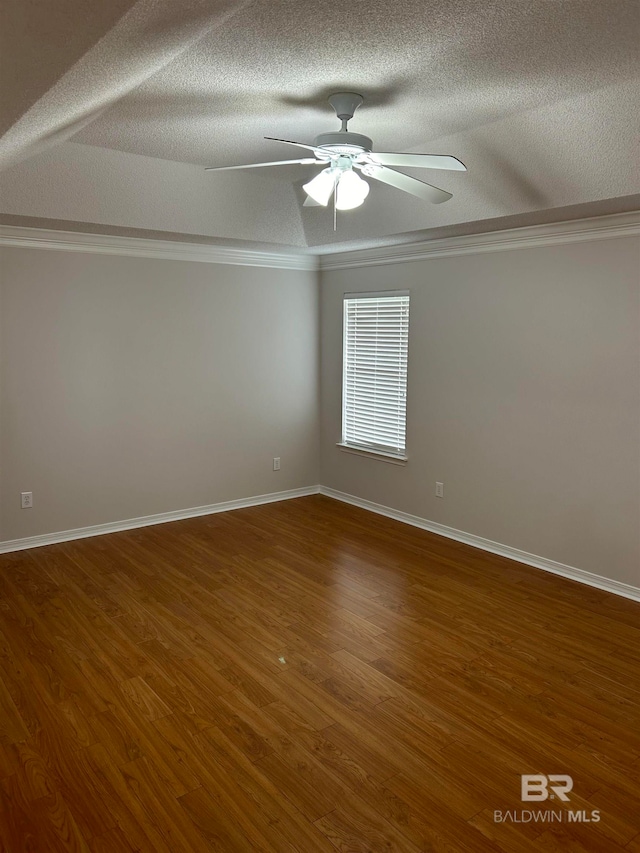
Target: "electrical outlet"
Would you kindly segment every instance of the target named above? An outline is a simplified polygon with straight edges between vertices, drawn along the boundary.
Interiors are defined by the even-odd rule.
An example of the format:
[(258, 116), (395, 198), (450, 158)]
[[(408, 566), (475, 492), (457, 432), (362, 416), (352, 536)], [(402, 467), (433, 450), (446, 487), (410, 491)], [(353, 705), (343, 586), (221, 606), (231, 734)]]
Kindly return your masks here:
[(33, 507), (33, 492), (21, 492), (21, 508), (25, 509)]
[(281, 462), (280, 457), (274, 457), (273, 460), (273, 470), (275, 471), (279, 471), (281, 467)]
[(442, 482), (436, 482), (436, 488), (435, 493), (436, 497), (443, 498), (444, 496), (444, 486)]

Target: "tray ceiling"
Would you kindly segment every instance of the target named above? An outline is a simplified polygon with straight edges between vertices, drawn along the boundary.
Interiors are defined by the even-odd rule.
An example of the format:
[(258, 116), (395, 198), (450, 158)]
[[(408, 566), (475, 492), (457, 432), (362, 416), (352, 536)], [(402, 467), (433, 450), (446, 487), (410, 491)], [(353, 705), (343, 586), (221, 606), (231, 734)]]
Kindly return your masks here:
[[(638, 48), (640, 29), (637, 3), (624, 0), (528, 0), (444, 0), (301, 3), (297, 0), (262, 0), (258, 2), (157, 0), (79, 3), (11, 0), (5, 5), (4, 88), (0, 149), (3, 218), (102, 230), (147, 230), (203, 238), (275, 244), (319, 251), (412, 239), (446, 227), (463, 231), (482, 223), (553, 219), (553, 211), (567, 206), (592, 214), (636, 205), (640, 182), (636, 165)], [(451, 201), (436, 207), (377, 183), (362, 208), (341, 214), (334, 234), (330, 210), (302, 208), (302, 185), (318, 167), (273, 167), (256, 172), (204, 173), (202, 166), (295, 158), (295, 149), (262, 139), (267, 134), (310, 142), (317, 133), (338, 128), (326, 96), (340, 89), (360, 91), (366, 99), (349, 128), (372, 137), (377, 150), (454, 154), (467, 164), (469, 173), (406, 171), (455, 193)]]

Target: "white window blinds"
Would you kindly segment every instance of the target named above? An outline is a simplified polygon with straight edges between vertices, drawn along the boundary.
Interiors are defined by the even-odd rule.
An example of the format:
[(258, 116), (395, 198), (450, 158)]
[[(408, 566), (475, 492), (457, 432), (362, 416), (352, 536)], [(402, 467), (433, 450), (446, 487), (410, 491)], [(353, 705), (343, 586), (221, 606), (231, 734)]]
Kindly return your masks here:
[(406, 290), (381, 294), (345, 294), (344, 302), (343, 401), (342, 442), (350, 446), (403, 456), (405, 451), (407, 365), (408, 348), (409, 294)]

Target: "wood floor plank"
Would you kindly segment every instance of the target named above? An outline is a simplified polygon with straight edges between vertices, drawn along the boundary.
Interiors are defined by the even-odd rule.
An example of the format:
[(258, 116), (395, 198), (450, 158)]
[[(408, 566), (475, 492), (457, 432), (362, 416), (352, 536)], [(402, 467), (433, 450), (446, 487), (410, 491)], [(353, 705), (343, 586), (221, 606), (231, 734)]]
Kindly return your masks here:
[(253, 805), (248, 808), (246, 817), (258, 826), (276, 850), (296, 850), (323, 853), (333, 851), (331, 844), (315, 827), (313, 823), (292, 804), (260, 769), (257, 763), (253, 763), (242, 753), (217, 729), (211, 729), (206, 734), (206, 740), (202, 733), (197, 736), (198, 742), (205, 742), (207, 758), (214, 763), (216, 768), (231, 778)]
[(420, 848), (413, 843), (399, 830), (380, 815), (379, 811), (369, 806), (358, 798), (350, 798), (333, 811), (318, 819), (315, 824), (339, 850), (359, 851), (363, 853), (380, 853), (393, 850), (399, 853), (419, 853)]
[(235, 820), (229, 818), (233, 816), (226, 801), (220, 803), (214, 790), (201, 787), (179, 798), (179, 803), (185, 814), (199, 831), (209, 846), (210, 853), (244, 853), (250, 849), (275, 851), (274, 847), (267, 847), (264, 841), (255, 847), (255, 840), (251, 840), (246, 834), (242, 832)]
[[(171, 848), (171, 835), (167, 839), (158, 820), (157, 811), (162, 809), (153, 795), (141, 791), (135, 775), (123, 773), (100, 743), (86, 750), (95, 776), (100, 780), (105, 792), (105, 799), (117, 823), (135, 848), (163, 853), (171, 853), (176, 850), (184, 849), (184, 845)], [(178, 838), (180, 843), (180, 833), (177, 828), (172, 838)], [(129, 768), (133, 767), (134, 761), (122, 766)]]
[(117, 827), (104, 833), (93, 837), (89, 842), (91, 853), (115, 853), (116, 850), (119, 853), (137, 853), (140, 849), (133, 846), (130, 840), (120, 827)]
[(152, 721), (160, 717), (165, 716), (171, 713), (171, 709), (165, 704), (144, 679), (138, 676), (135, 676), (120, 683), (120, 688), (125, 696), (133, 703), (146, 719)]
[[(631, 851), (640, 849), (640, 611), (639, 605), (319, 496), (309, 497), (0, 556), (0, 848), (9, 852), (90, 851), (94, 853), (177, 853), (266, 851), (394, 853), (528, 853), (532, 851)], [(569, 803), (530, 804), (520, 801), (520, 775), (565, 773), (574, 779)], [(601, 815), (599, 823), (495, 821), (495, 812), (541, 806)]]
[(18, 742), (27, 738), (29, 733), (9, 691), (2, 680), (0, 682), (0, 718), (2, 721), (0, 731), (0, 739), (4, 745)]
[(320, 764), (302, 747), (284, 753), (285, 757), (274, 753), (256, 762), (257, 766), (261, 773), (267, 777), (283, 796), (287, 797), (298, 809), (312, 821), (333, 810), (341, 799), (341, 788), (333, 784), (333, 780), (325, 773)]

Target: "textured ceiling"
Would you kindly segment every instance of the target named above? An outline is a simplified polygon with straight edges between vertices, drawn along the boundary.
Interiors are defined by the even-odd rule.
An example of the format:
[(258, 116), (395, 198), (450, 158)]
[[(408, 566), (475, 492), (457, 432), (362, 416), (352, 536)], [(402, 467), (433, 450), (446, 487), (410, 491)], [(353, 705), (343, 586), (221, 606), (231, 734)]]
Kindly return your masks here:
[[(571, 206), (597, 213), (599, 207), (640, 192), (636, 144), (638, 132), (637, 88), (640, 24), (637, 3), (624, 0), (419, 0), (303, 3), (298, 0), (140, 0), (136, 2), (13, 0), (6, 5), (4, 62), (12, 71), (5, 79), (0, 146), (2, 213), (14, 220), (83, 222), (94, 228), (137, 229), (328, 250), (404, 240), (445, 226), (468, 230), (472, 223), (531, 216)], [(320, 132), (338, 128), (326, 96), (341, 88), (360, 92), (367, 98), (349, 127), (373, 138), (376, 150), (455, 154), (468, 165), (468, 174), (406, 170), (455, 194), (451, 201), (436, 207), (376, 182), (363, 207), (340, 216), (336, 233), (328, 210), (302, 208), (302, 183), (317, 171), (314, 167), (273, 167), (256, 172), (204, 173), (201, 166), (296, 158), (296, 149), (262, 139), (267, 134), (310, 142)]]

